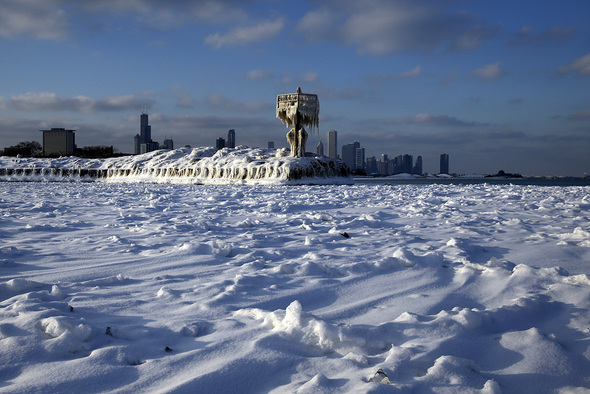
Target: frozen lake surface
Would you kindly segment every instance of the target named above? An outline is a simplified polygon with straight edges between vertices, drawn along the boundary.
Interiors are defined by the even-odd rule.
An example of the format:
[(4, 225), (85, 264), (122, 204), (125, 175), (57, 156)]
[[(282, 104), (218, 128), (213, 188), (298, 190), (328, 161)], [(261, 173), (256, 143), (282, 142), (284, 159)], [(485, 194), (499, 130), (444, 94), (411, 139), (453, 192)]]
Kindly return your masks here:
[(94, 183), (24, 183), (0, 182), (0, 392), (424, 392), (580, 392), (590, 388), (590, 187), (550, 187), (482, 184), (451, 185), (253, 186), (249, 187)]

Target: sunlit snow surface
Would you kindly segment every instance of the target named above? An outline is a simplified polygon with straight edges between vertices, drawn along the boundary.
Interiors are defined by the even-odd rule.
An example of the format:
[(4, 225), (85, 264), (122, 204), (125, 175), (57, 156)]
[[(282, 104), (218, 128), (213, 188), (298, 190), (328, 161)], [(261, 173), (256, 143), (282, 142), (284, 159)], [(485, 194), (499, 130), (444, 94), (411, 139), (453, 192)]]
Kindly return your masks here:
[[(90, 183), (1, 183), (0, 193), (0, 392), (297, 392), (552, 392), (590, 387), (590, 187), (405, 185), (301, 186), (214, 186)], [(380, 368), (388, 377), (374, 376)]]

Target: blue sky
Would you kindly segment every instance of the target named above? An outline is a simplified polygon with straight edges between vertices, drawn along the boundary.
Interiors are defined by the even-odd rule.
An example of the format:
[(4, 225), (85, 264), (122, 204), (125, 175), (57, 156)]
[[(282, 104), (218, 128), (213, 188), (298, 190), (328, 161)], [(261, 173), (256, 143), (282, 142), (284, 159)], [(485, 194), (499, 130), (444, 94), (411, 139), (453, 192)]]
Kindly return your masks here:
[(211, 146), (231, 128), (236, 130), (236, 144), (265, 147), (268, 140), (284, 147), (287, 129), (275, 116), (276, 94), (294, 92), (297, 87), (320, 96), (320, 135), (310, 137), (307, 150), (313, 150), (320, 137), (325, 143), (328, 130), (337, 129), (339, 145), (359, 141), (369, 156), (408, 154), (423, 156), (424, 171), (437, 173), (439, 154), (449, 153), (452, 173), (494, 173), (500, 170), (531, 175), (582, 175), (590, 172), (590, 4), (587, 0), (486, 1), (420, 0), (257, 1), (117, 0), (70, 1), (63, 0), (0, 0), (0, 148), (29, 140), (41, 141), (40, 128), (63, 127), (76, 129), (77, 146), (111, 145), (123, 152), (131, 152), (142, 108), (148, 108), (153, 139), (173, 138), (175, 145)]

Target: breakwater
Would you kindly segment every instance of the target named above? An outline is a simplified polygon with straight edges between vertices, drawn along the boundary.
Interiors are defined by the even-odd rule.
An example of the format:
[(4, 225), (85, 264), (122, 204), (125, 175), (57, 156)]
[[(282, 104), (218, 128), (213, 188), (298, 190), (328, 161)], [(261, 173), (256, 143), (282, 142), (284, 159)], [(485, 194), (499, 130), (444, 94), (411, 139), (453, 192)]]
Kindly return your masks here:
[(78, 158), (40, 159), (28, 158), (0, 160), (0, 181), (46, 181), (63, 182), (86, 181), (165, 183), (206, 184), (253, 184), (264, 183), (287, 184), (349, 184), (354, 182), (350, 176), (350, 170), (341, 160), (328, 158), (324, 156), (299, 158), (287, 157), (281, 154), (269, 155), (267, 151), (258, 149), (247, 149), (214, 151), (193, 149), (185, 150), (150, 152), (149, 154), (110, 159), (97, 159), (87, 160)]

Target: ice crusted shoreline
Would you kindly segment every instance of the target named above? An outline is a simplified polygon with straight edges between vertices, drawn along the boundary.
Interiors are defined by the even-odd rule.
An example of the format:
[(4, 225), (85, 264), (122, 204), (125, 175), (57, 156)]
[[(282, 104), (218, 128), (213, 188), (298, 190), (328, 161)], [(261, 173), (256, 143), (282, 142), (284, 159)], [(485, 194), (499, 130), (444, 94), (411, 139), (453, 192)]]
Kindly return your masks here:
[(219, 150), (212, 148), (182, 148), (174, 150), (160, 150), (140, 155), (103, 159), (86, 159), (74, 157), (48, 158), (24, 158), (0, 157), (0, 180), (9, 181), (89, 181), (157, 183), (202, 184), (286, 184), (290, 185), (307, 184), (350, 184), (355, 183), (350, 176), (350, 170), (342, 161), (325, 157), (310, 157), (298, 158), (290, 157), (285, 149), (268, 149), (239, 147), (234, 149), (227, 148)]

